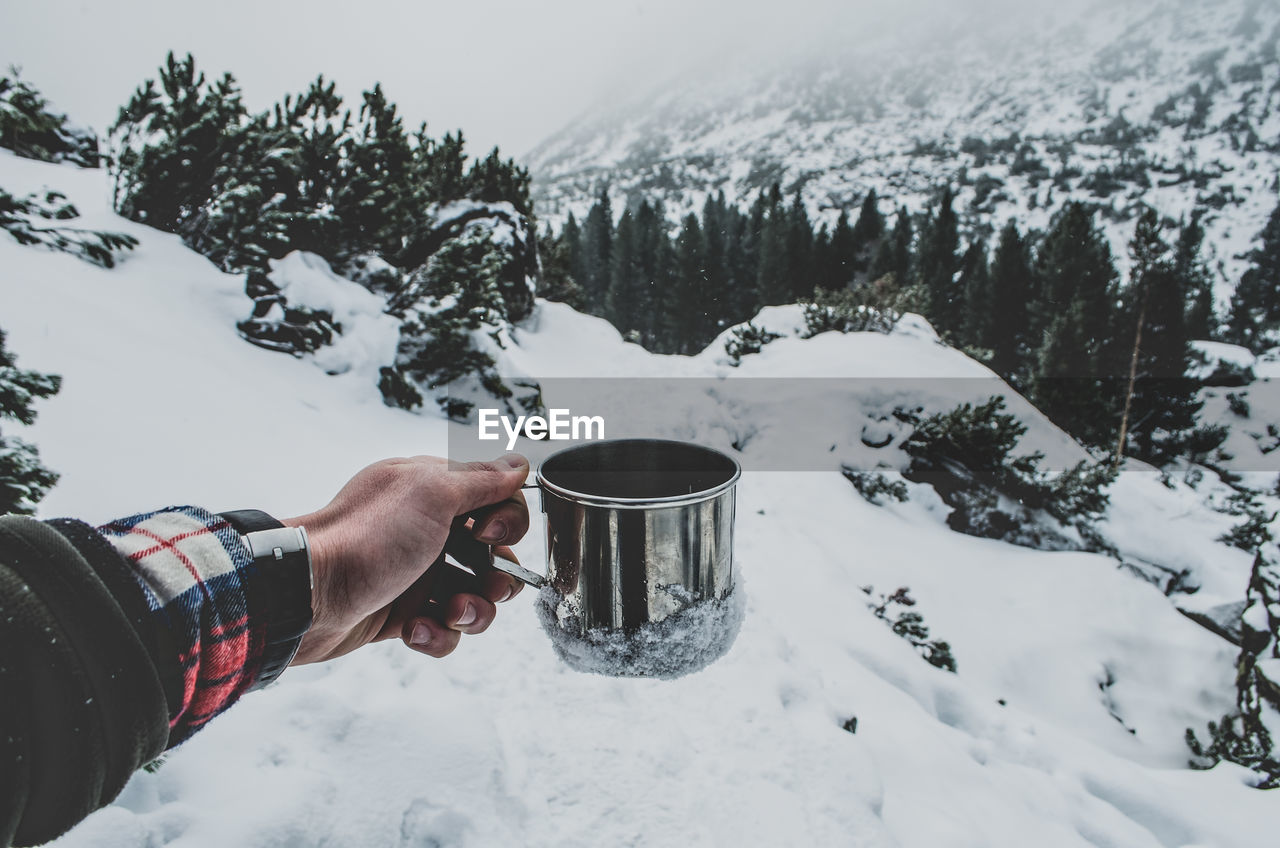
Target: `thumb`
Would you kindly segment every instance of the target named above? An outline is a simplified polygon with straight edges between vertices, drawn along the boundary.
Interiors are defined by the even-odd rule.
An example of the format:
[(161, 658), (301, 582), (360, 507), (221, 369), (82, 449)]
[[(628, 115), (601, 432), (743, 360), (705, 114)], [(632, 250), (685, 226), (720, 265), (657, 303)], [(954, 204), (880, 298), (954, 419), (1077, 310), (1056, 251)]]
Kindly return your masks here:
[(458, 484), (459, 501), (456, 513), (460, 515), (482, 507), (501, 502), (513, 496), (525, 482), (529, 471), (529, 461), (523, 455), (512, 453), (490, 462), (469, 462), (453, 466)]

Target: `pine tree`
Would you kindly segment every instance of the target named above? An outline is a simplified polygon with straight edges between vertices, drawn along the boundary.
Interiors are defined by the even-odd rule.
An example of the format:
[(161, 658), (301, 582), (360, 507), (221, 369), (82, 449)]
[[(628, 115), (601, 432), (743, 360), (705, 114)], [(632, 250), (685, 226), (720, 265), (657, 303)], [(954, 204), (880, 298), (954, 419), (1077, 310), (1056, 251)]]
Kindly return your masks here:
[(815, 292), (831, 291), (839, 289), (840, 274), (838, 264), (835, 260), (831, 244), (831, 232), (824, 222), (813, 236), (812, 247), (812, 277)]
[(992, 353), (991, 368), (1006, 379), (1013, 378), (1014, 387), (1024, 386), (1029, 371), (1027, 360), (1031, 352), (1028, 321), (1028, 304), (1032, 299), (1032, 276), (1030, 250), (1020, 234), (1015, 221), (1011, 218), (1002, 230), (999, 243), (995, 251), (991, 267), (992, 316), (987, 344)]
[(47, 191), (41, 195), (29, 195), (19, 199), (0, 188), (0, 230), (4, 230), (20, 244), (32, 246), (43, 246), (56, 251), (65, 252), (106, 268), (114, 268), (115, 254), (137, 246), (138, 242), (133, 236), (118, 232), (89, 230), (67, 223), (79, 217), (79, 211), (59, 192)]
[(641, 309), (644, 320), (640, 327), (642, 342), (648, 348), (661, 352), (669, 352), (674, 349), (665, 344), (666, 334), (665, 323), (668, 305), (673, 294), (675, 261), (673, 245), (667, 231), (664, 209), (660, 201), (651, 205), (646, 199), (637, 207), (636, 224), (638, 248), (641, 264), (641, 273), (646, 285), (645, 294)]
[(917, 264), (915, 269), (918, 280), (926, 293), (930, 320), (942, 334), (956, 333), (963, 323), (962, 304), (963, 292), (955, 278), (960, 264), (958, 254), (959, 242), (957, 217), (953, 208), (953, 193), (949, 185), (944, 190), (935, 212), (931, 213), (921, 230)]
[(912, 250), (914, 235), (913, 228), (909, 214), (905, 207), (900, 207), (896, 215), (894, 228), (889, 237), (881, 241), (871, 266), (870, 276), (874, 281), (892, 273), (898, 287), (904, 287), (908, 285), (914, 270)]
[(852, 262), (854, 269), (860, 271), (866, 269), (880, 241), (884, 236), (886, 227), (884, 218), (879, 211), (877, 194), (874, 188), (868, 192), (861, 206), (858, 219), (851, 233), (851, 252), (853, 256)]
[(19, 156), (50, 162), (71, 162), (85, 168), (96, 168), (99, 164), (98, 140), (92, 133), (70, 127), (66, 116), (52, 111), (48, 103), (38, 90), (21, 78), (16, 69), (11, 77), (0, 75), (0, 147), (12, 150)]
[(537, 294), (547, 300), (563, 302), (576, 309), (580, 309), (582, 305), (582, 292), (571, 272), (572, 264), (568, 237), (568, 224), (558, 237), (548, 231), (546, 234), (538, 233), (538, 249), (541, 266), (541, 279)]
[[(138, 89), (113, 127), (121, 151), (116, 168), (118, 209), (136, 219), (180, 234), (188, 244), (227, 270), (248, 270), (246, 290), (256, 301), (254, 317), (237, 325), (247, 339), (275, 349), (303, 352), (329, 342), (340, 330), (326, 314), (286, 303), (283, 320), (265, 320), (265, 308), (282, 301), (267, 273), (270, 261), (298, 248), (316, 252), (338, 272), (376, 290), (388, 292), (401, 308), (418, 310), (402, 330), (401, 341), (409, 351), (383, 380), (389, 399), (413, 403), (415, 374), (473, 374), (496, 392), (501, 383), (488, 372), (487, 358), (469, 344), (478, 325), (474, 316), (448, 309), (427, 314), (411, 303), (440, 263), (452, 267), (450, 284), (459, 288), (458, 302), (487, 297), (492, 285), (499, 295), (499, 323), (521, 318), (532, 306), (530, 281), (538, 277), (537, 235), (531, 219), (527, 172), (495, 150), (469, 167), (461, 132), (433, 141), (422, 125), (412, 136), (379, 85), (366, 92), (354, 123), (332, 84), (319, 77), (302, 95), (288, 97), (267, 113), (247, 114), (232, 76), (210, 85), (189, 56), (180, 61), (170, 55), (158, 78)], [(571, 266), (587, 255), (577, 232), (566, 236), (564, 263)], [(474, 229), (509, 228), (502, 238), (482, 246)], [(461, 212), (444, 208), (463, 198), (478, 201)], [(433, 364), (416, 360), (424, 345), (439, 360)]]
[(726, 268), (726, 323), (731, 325), (741, 323), (754, 317), (757, 311), (755, 292), (756, 271), (751, 264), (750, 217), (734, 207), (727, 207), (725, 226), (724, 260)]
[(760, 258), (769, 204), (768, 194), (762, 188), (740, 222), (740, 234), (737, 240), (741, 250), (734, 260), (733, 276), (735, 281), (734, 296), (735, 307), (740, 317), (752, 318), (764, 304), (760, 297)]
[(601, 186), (597, 200), (590, 210), (583, 226), (582, 241), (582, 275), (578, 280), (583, 289), (589, 314), (600, 315), (604, 313), (606, 296), (609, 288), (609, 277), (614, 223), (612, 208), (607, 186)]
[[(301, 211), (298, 189), (302, 179), (296, 155), (296, 139), (285, 129), (271, 126), (267, 118), (261, 115), (245, 119), (247, 123), (237, 130), (238, 144), (224, 155), (217, 173), (216, 188), (194, 219), (194, 231), (185, 238), (189, 245), (227, 271), (268, 270), (269, 259), (282, 257), (293, 248), (292, 238), (307, 215)], [(317, 236), (310, 242), (322, 244)]]
[(606, 297), (606, 318), (626, 337), (640, 339), (644, 318), (643, 312), (646, 282), (643, 272), (635, 223), (630, 208), (622, 212), (613, 240), (611, 256), (610, 285)]
[[(22, 439), (0, 435), (0, 513), (33, 514), (36, 506), (58, 479), (58, 475), (42, 465), (36, 448)], [(32, 404), (37, 399), (52, 397), (60, 390), (61, 377), (18, 369), (14, 355), (6, 349), (4, 330), (0, 330), (0, 420), (13, 420), (30, 426), (37, 416)]]
[(117, 209), (132, 218), (181, 235), (187, 244), (226, 270), (267, 269), (267, 261), (294, 249), (323, 249), (332, 259), (339, 236), (338, 190), (351, 182), (339, 176), (340, 144), (350, 124), (332, 85), (318, 79), (305, 94), (288, 98), (268, 113), (249, 116), (231, 75), (210, 86), (189, 55), (179, 62), (170, 54), (160, 73), (160, 87), (150, 80), (134, 94), (111, 129), (121, 149), (115, 168)]
[[(466, 197), (486, 203), (510, 202), (520, 214), (528, 216), (532, 214), (532, 200), (530, 194), (530, 177), (527, 170), (517, 165), (513, 159), (503, 160), (496, 145), (487, 157), (476, 162), (468, 172), (466, 178)], [(457, 136), (461, 144), (461, 130)]]
[(775, 183), (765, 207), (759, 244), (756, 288), (759, 305), (777, 305), (790, 302), (792, 291), (791, 268), (788, 264), (788, 255), (790, 224), (785, 208), (781, 202), (779, 188)]
[(283, 213), (288, 216), (286, 242), (290, 249), (304, 250), (322, 255), (332, 252), (332, 247), (339, 238), (340, 224), (335, 205), (340, 186), (339, 174), (343, 154), (342, 145), (351, 127), (351, 116), (336, 91), (336, 84), (319, 76), (310, 86), (307, 91), (295, 99), (288, 97), (275, 107), (270, 131), (279, 146), (289, 145), (293, 151), (288, 178), (273, 188), (287, 193), (291, 201)]
[(456, 134), (446, 133), (439, 141), (428, 138), (420, 131), (417, 149), (417, 178), (433, 202), (446, 203), (463, 198), (466, 194), (468, 182), (466, 167), (467, 158), (463, 133), (460, 129)]
[(346, 146), (341, 187), (334, 201), (342, 224), (340, 238), (345, 252), (349, 255), (373, 252), (396, 264), (401, 252), (416, 233), (418, 220), (425, 198), (417, 195), (414, 177), (414, 154), (395, 105), (388, 100), (380, 85), (375, 85), (372, 90), (364, 92), (358, 127)]
[(1187, 294), (1185, 325), (1188, 336), (1192, 339), (1208, 340), (1216, 336), (1216, 322), (1214, 311), (1213, 279), (1200, 254), (1205, 230), (1200, 222), (1200, 213), (1197, 209), (1186, 223), (1181, 226), (1174, 256), (1174, 273), (1180, 279), (1182, 288)]
[(211, 200), (219, 195), (227, 177), (224, 164), (245, 140), (242, 131), (248, 117), (234, 78), (229, 73), (210, 85), (190, 54), (180, 61), (170, 52), (160, 73), (159, 89), (153, 80), (147, 80), (121, 110), (110, 131), (117, 139), (115, 206), (122, 215), (183, 237), (186, 243), (207, 248), (211, 237), (202, 231), (203, 215)]
[(837, 291), (848, 287), (852, 284), (860, 259), (860, 247), (855, 238), (854, 229), (850, 227), (847, 212), (842, 210), (830, 235), (827, 251), (826, 272), (823, 279), (819, 280), (819, 285), (828, 290)]
[(1251, 267), (1244, 272), (1232, 298), (1228, 323), (1227, 340), (1248, 347), (1255, 352), (1261, 352), (1276, 343), (1276, 335), (1280, 330), (1280, 203), (1271, 214), (1266, 225), (1259, 235), (1262, 243), (1250, 253)]
[(1078, 202), (1068, 202), (1055, 217), (1037, 257), (1038, 298), (1032, 309), (1033, 337), (1040, 337), (1029, 386), (1034, 403), (1060, 426), (1090, 445), (1110, 445), (1114, 441), (1124, 390), (1114, 378), (1124, 372), (1118, 362), (1114, 331), (1115, 273), (1105, 236), (1097, 229), (1088, 210)]
[[(507, 400), (512, 393), (493, 372), (494, 358), (474, 345), (471, 337), (476, 331), (500, 326), (506, 316), (502, 269), (506, 259), (505, 252), (483, 228), (473, 228), (448, 241), (414, 272), (408, 284), (388, 302), (388, 312), (403, 319), (393, 376), (383, 373), (383, 395), (389, 403), (402, 404), (404, 397), (421, 399), (421, 390), (426, 390), (450, 417), (463, 417), (470, 411), (470, 402), (457, 402), (448, 384), (474, 376), (500, 400)], [(406, 381), (417, 391), (404, 391)]]
[(697, 217), (690, 213), (683, 221), (681, 230), (676, 240), (674, 277), (669, 299), (664, 305), (666, 334), (669, 349), (681, 354), (696, 352), (706, 340), (703, 332), (707, 322), (703, 306), (703, 288), (706, 284), (705, 271), (705, 242)]
[(1134, 332), (1130, 363), (1129, 382), (1117, 451), (1117, 459), (1128, 449), (1137, 457), (1160, 464), (1172, 458), (1195, 423), (1195, 414), (1202, 404), (1196, 398), (1196, 386), (1185, 377), (1192, 355), (1185, 324), (1186, 294), (1183, 277), (1176, 273), (1175, 262), (1164, 240), (1158, 215), (1149, 206), (1139, 218), (1130, 244), (1131, 264), (1130, 284), (1125, 293), (1125, 306), (1117, 330)]
[(706, 282), (700, 300), (705, 318), (699, 334), (709, 340), (730, 324), (729, 318), (733, 313), (730, 294), (729, 264), (727, 258), (727, 242), (729, 235), (730, 214), (725, 201), (724, 195), (721, 191), (716, 197), (708, 196), (703, 207), (701, 226), (704, 242), (704, 273)]
[(559, 237), (565, 248), (569, 265), (569, 274), (581, 288), (580, 281), (584, 278), (583, 255), (581, 240), (581, 231), (572, 212), (570, 212)]
[(971, 244), (962, 260), (959, 282), (962, 292), (963, 320), (956, 334), (962, 344), (976, 351), (990, 351), (997, 335), (995, 320), (995, 297), (985, 243), (979, 240)]
[(801, 192), (797, 189), (790, 207), (786, 213), (786, 238), (785, 261), (790, 283), (790, 295), (782, 302), (795, 302), (811, 298), (814, 290), (813, 269), (813, 229), (802, 201)]

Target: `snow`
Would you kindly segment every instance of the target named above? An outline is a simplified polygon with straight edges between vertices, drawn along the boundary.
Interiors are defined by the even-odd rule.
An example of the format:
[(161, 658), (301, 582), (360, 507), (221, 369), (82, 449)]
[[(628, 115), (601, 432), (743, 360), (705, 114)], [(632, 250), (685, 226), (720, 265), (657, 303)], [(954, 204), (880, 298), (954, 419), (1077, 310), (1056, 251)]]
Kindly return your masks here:
[(1256, 357), (1250, 350), (1241, 346), (1205, 340), (1198, 340), (1191, 343), (1192, 349), (1202, 355), (1211, 366), (1215, 363), (1220, 362), (1238, 366), (1242, 368), (1251, 367), (1255, 364)]
[(380, 367), (393, 365), (399, 338), (399, 321), (384, 313), (385, 301), (362, 286), (337, 276), (322, 257), (304, 251), (295, 251), (279, 260), (270, 260), (272, 281), (278, 286), (291, 307), (328, 311), (343, 330), (334, 343), (316, 351), (314, 363), (332, 374), (353, 371), (364, 381), (376, 383)]
[[(827, 472), (745, 472), (739, 484), (735, 552), (743, 614), (737, 637), (720, 659), (675, 680), (620, 678), (571, 670), (541, 628), (532, 591), (504, 605), (495, 625), (439, 662), (384, 642), (329, 664), (291, 669), (269, 690), (253, 694), (169, 756), (158, 772), (136, 774), (119, 800), (55, 843), (60, 846), (513, 845), (631, 845), (1088, 846), (1259, 846), (1274, 842), (1275, 796), (1249, 788), (1250, 772), (1225, 764), (1204, 773), (1187, 769), (1183, 730), (1203, 727), (1232, 707), (1235, 648), (1184, 617), (1161, 591), (1102, 555), (1036, 551), (954, 533), (941, 521), (945, 509), (927, 488), (913, 485), (911, 501), (879, 507), (866, 503), (836, 469), (849, 457), (841, 447)], [(65, 386), (24, 433), (63, 477), (42, 506), (43, 516), (74, 515), (94, 522), (175, 501), (295, 515), (319, 507), (360, 466), (383, 456), (444, 452), (458, 425), (385, 407), (361, 364), (342, 373), (244, 343), (233, 326), (250, 312), (242, 279), (221, 273), (174, 238), (111, 216), (103, 174), (30, 162), (0, 152), (0, 185), (15, 192), (46, 184), (65, 191), (94, 225), (130, 232), (142, 243), (112, 272), (0, 237), (0, 322), (23, 367), (62, 373)], [(795, 379), (823, 369), (835, 380), (872, 374), (928, 408), (981, 392), (993, 378), (913, 319), (894, 333), (780, 339), (732, 370), (711, 350), (690, 358), (652, 356), (564, 305), (540, 302), (530, 321), (512, 331), (506, 366), (541, 376), (695, 376), (705, 380)], [(1207, 510), (1195, 489), (1134, 466), (1116, 484), (1108, 532), (1127, 554), (1157, 560), (1182, 555), (1209, 593), (1231, 600), (1242, 598), (1249, 557), (1211, 540), (1235, 520)], [(884, 592), (909, 585), (933, 637), (950, 641), (959, 668), (955, 675), (930, 666), (866, 608), (865, 584)], [(352, 325), (379, 327), (371, 303), (300, 254), (286, 275), (303, 299), (343, 309)], [(1028, 424), (1028, 446), (1080, 451), (1006, 387), (1011, 408)], [(831, 397), (831, 420), (870, 421), (886, 400)], [(515, 551), (536, 570), (543, 560), (543, 523), (535, 508), (533, 527)], [(374, 331), (346, 352), (354, 363), (375, 361)], [(761, 316), (760, 323), (796, 326), (783, 309)]]
[[(542, 589), (537, 600), (539, 618), (560, 659), (577, 671), (619, 677), (642, 677), (673, 679), (703, 670), (729, 651), (740, 629), (745, 609), (744, 592), (739, 584), (723, 598), (680, 599), (684, 606), (660, 620), (643, 623), (633, 631), (594, 628), (583, 631), (572, 602), (547, 585)], [(677, 592), (683, 587), (671, 587)]]

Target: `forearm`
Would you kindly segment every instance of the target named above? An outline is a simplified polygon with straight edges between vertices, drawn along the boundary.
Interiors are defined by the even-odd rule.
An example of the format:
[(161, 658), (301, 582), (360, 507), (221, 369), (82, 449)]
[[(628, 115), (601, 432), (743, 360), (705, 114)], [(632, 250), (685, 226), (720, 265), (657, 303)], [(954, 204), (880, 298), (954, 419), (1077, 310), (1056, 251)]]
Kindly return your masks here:
[(201, 508), (175, 507), (111, 522), (98, 529), (128, 564), (148, 608), (162, 648), (161, 673), (169, 682), (169, 748), (182, 742), (245, 693), (255, 683), (268, 617), (260, 586), (245, 546), (226, 520)]
[(67, 519), (44, 522), (14, 517), (0, 518), (0, 738), (3, 781), (0, 845), (43, 842), (54, 837), (116, 796), (134, 770), (188, 737), (241, 696), (256, 681), (268, 617), (259, 580), (238, 535), (219, 517), (188, 506), (135, 516), (96, 529)]
[(96, 545), (83, 542), (93, 529), (77, 525), (78, 546), (57, 527), (28, 518), (0, 517), (0, 698), (3, 726), (0, 736), (0, 765), (5, 779), (0, 820), (2, 843), (31, 844), (46, 841), (117, 795), (135, 769), (163, 751), (168, 737), (168, 712), (157, 665), (160, 654), (140, 590), (130, 587), (123, 562), (99, 536)]

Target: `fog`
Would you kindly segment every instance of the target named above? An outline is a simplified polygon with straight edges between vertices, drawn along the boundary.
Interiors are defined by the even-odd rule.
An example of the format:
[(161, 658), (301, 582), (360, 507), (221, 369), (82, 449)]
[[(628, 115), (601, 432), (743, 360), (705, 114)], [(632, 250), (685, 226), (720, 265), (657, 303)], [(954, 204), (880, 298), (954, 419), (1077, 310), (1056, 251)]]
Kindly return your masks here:
[(820, 55), (884, 37), (931, 31), (935, 36), (957, 26), (987, 28), (1031, 19), (1072, 3), (1004, 0), (792, 0), (786, 3), (755, 0), (632, 0), (623, 3), (594, 0), (488, 0), (468, 3), (310, 0), (306, 2), (133, 0), (36, 3), (0, 0), (0, 64), (21, 66), (24, 75), (76, 121), (103, 131), (134, 88), (154, 73), (168, 51), (194, 54), (200, 67), (212, 76), (230, 70), (240, 82), (250, 109), (265, 108), (286, 93), (300, 91), (319, 73), (335, 81), (349, 102), (378, 80), (412, 127), (425, 120), (433, 134), (464, 128), (473, 155), (498, 144), (506, 155), (520, 155), (594, 105), (684, 81), (693, 69), (732, 69), (786, 57)]

